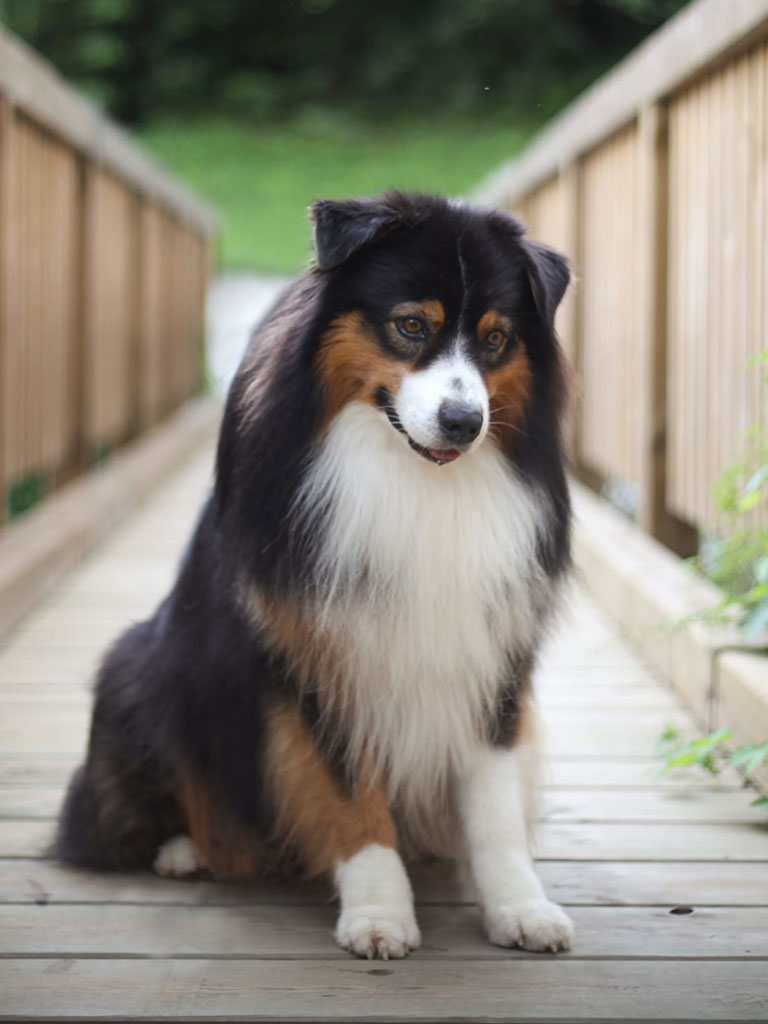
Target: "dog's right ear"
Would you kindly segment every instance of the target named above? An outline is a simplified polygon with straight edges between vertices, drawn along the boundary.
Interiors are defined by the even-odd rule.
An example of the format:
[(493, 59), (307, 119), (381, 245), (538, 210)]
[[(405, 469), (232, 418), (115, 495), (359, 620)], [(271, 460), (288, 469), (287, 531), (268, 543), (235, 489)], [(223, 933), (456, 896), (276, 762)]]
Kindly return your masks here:
[(571, 278), (571, 273), (568, 261), (562, 254), (540, 243), (523, 238), (522, 243), (527, 259), (527, 273), (534, 301), (538, 311), (551, 331), (554, 327), (555, 313), (563, 297)]
[(313, 222), (318, 267), (322, 270), (331, 269), (341, 264), (355, 252), (398, 225), (401, 219), (396, 207), (382, 199), (362, 199), (358, 200), (321, 200), (312, 204), (310, 211)]

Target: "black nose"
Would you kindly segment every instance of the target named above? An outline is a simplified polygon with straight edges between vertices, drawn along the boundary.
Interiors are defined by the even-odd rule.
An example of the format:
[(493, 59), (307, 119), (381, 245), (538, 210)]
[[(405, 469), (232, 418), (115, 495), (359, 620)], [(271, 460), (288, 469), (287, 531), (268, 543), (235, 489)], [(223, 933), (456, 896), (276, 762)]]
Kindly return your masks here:
[(444, 401), (440, 407), (438, 415), (438, 420), (442, 431), (447, 440), (456, 445), (467, 444), (474, 440), (480, 432), (483, 421), (483, 412), (474, 406), (463, 403)]

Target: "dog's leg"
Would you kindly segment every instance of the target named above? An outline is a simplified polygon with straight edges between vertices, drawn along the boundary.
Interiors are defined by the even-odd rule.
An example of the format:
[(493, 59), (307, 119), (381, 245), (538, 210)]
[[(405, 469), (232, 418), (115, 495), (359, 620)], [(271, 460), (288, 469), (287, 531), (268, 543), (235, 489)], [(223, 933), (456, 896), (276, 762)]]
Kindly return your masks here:
[(369, 842), (350, 857), (337, 859), (335, 878), (340, 897), (341, 909), (335, 932), (336, 941), (343, 947), (361, 957), (401, 958), (420, 945), (420, 935), (415, 916), (411, 886), (401, 859), (395, 848)]
[(569, 949), (573, 930), (569, 919), (560, 907), (546, 898), (541, 882), (535, 873), (529, 851), (526, 816), (526, 760), (532, 754), (524, 743), (511, 749), (480, 746), (460, 789), (460, 811), (469, 864), (483, 914), (489, 941), (502, 946), (516, 946), (535, 951), (555, 951)]
[(400, 958), (420, 944), (410, 883), (397, 848), (397, 835), (382, 786), (361, 783), (354, 792), (346, 792), (341, 783), (333, 777), (296, 708), (285, 704), (273, 713), (269, 729), (268, 761), (277, 814), (277, 836), (296, 850), (310, 874), (329, 873), (335, 879), (341, 905), (335, 935), (340, 946), (361, 957)]

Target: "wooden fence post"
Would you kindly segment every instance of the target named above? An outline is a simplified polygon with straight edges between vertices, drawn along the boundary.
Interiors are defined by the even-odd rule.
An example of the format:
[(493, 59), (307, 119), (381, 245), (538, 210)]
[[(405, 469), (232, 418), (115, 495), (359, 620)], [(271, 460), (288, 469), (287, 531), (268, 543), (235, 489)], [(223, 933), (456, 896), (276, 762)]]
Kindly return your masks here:
[(569, 454), (574, 463), (578, 461), (581, 408), (580, 379), (581, 355), (581, 310), (579, 288), (579, 274), (581, 231), (581, 197), (579, 160), (559, 168), (560, 210), (562, 237), (561, 243), (564, 254), (570, 259), (572, 278), (570, 287), (558, 316), (558, 334), (562, 339), (570, 370), (570, 396), (565, 425), (565, 438)]
[(74, 421), (76, 471), (83, 471), (90, 466), (92, 453), (89, 449), (88, 426), (88, 383), (87, 379), (89, 354), (93, 341), (93, 266), (95, 258), (94, 234), (95, 212), (95, 181), (97, 170), (95, 162), (86, 155), (81, 162), (81, 179), (79, 249), (75, 285), (78, 290), (78, 308), (77, 352), (76, 392), (71, 414)]
[(640, 524), (647, 532), (683, 556), (695, 554), (698, 543), (697, 531), (670, 514), (667, 507), (667, 433), (668, 419), (667, 384), (668, 191), (668, 120), (666, 107), (659, 103), (642, 108), (638, 122), (640, 146), (639, 187), (640, 223), (643, 233), (640, 240), (641, 270), (638, 285), (639, 319), (638, 344), (644, 354), (644, 379), (638, 383), (644, 397), (642, 432), (643, 441), (642, 494), (638, 517)]
[(13, 201), (12, 196), (12, 154), (15, 113), (12, 104), (0, 93), (0, 525), (4, 522), (8, 514), (7, 485), (5, 461), (7, 440), (6, 431), (7, 403), (5, 399), (8, 376), (7, 362), (11, 353), (11, 324), (9, 306), (10, 283), (9, 278), (12, 266), (12, 243), (11, 234)]
[(638, 285), (639, 326), (637, 344), (645, 355), (643, 380), (638, 382), (644, 398), (642, 427), (643, 457), (639, 522), (651, 535), (659, 537), (665, 512), (666, 458), (666, 286), (667, 267), (666, 198), (667, 141), (666, 109), (658, 103), (643, 109), (639, 116), (639, 224), (643, 233), (639, 241), (641, 270)]

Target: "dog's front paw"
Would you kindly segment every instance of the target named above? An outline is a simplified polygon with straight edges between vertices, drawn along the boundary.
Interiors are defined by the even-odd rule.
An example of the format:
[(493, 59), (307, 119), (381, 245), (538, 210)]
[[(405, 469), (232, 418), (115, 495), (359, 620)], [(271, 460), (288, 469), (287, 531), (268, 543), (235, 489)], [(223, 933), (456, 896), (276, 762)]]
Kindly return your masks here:
[(560, 906), (545, 899), (534, 899), (514, 904), (503, 903), (485, 913), (486, 932), (490, 941), (498, 946), (517, 947), (532, 951), (558, 952), (570, 949), (573, 936), (573, 924)]
[(418, 948), (422, 939), (413, 913), (377, 905), (362, 905), (348, 908), (340, 914), (335, 933), (336, 940), (342, 948), (359, 956), (371, 959), (377, 957), (385, 960), (405, 957), (412, 950)]
[(154, 871), (161, 876), (168, 877), (182, 878), (196, 875), (207, 868), (207, 862), (198, 848), (189, 836), (181, 834), (168, 840), (160, 846), (153, 864)]

